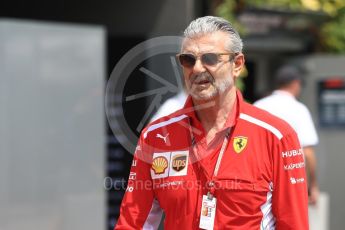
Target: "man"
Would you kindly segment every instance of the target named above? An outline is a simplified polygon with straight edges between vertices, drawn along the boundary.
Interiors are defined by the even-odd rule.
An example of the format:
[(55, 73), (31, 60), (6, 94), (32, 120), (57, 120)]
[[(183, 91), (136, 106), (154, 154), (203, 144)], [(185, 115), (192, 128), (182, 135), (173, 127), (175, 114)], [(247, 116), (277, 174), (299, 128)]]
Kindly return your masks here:
[(318, 138), (312, 119), (311, 115), (307, 107), (295, 99), (299, 97), (301, 92), (303, 83), (303, 74), (297, 67), (288, 65), (283, 67), (276, 72), (275, 80), (277, 89), (270, 95), (254, 103), (254, 105), (267, 111), (285, 120), (293, 127), (297, 134), (304, 153), (308, 171), (309, 187), (309, 200), (310, 204), (315, 205), (317, 202), (319, 191), (316, 174), (316, 159), (314, 151), (314, 147), (318, 142)]
[(160, 219), (160, 209), (165, 211), (164, 229), (308, 229), (307, 193), (304, 168), (285, 169), (285, 165), (296, 164), (303, 162), (302, 152), (295, 132), (287, 123), (276, 117), (245, 102), (233, 83), (239, 75), (244, 64), (241, 38), (228, 21), (217, 17), (207, 16), (192, 21), (185, 31), (181, 51), (178, 58), (182, 66), (186, 88), (189, 96), (183, 109), (149, 124), (142, 132), (134, 157), (127, 188), (121, 207), (119, 220), (115, 229), (155, 229)]

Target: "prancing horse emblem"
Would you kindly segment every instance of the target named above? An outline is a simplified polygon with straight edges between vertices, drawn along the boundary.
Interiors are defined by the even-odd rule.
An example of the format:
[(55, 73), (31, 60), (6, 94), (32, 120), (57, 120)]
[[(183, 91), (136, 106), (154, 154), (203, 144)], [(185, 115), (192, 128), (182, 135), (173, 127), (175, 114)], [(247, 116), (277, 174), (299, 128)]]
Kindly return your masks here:
[(239, 136), (237, 137), (235, 137), (233, 141), (233, 147), (235, 152), (239, 154), (240, 153), (241, 153), (246, 146), (247, 144), (248, 139), (247, 137)]

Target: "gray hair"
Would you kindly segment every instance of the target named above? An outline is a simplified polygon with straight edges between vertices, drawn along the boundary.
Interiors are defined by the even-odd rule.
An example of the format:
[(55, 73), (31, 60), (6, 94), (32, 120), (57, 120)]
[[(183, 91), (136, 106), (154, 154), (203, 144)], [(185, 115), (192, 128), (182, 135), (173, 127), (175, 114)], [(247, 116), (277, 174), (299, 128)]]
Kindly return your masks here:
[(226, 32), (229, 36), (230, 44), (228, 44), (228, 47), (229, 51), (236, 53), (242, 52), (243, 44), (242, 40), (240, 37), (238, 33), (233, 27), (230, 22), (220, 17), (210, 16), (204, 16), (206, 17), (201, 17), (196, 19), (191, 22), (184, 32), (184, 37), (187, 38), (193, 38), (207, 34), (214, 33), (214, 32), (221, 31)]

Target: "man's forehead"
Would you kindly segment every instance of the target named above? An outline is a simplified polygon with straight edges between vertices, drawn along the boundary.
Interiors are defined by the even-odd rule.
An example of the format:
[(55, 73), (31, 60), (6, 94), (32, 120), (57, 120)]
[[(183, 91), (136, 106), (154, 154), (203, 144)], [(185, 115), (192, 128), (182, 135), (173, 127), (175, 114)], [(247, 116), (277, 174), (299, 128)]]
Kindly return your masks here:
[(228, 43), (228, 38), (226, 33), (220, 31), (212, 33), (206, 34), (205, 34), (191, 38), (185, 38), (182, 43), (181, 51), (186, 52), (200, 52), (205, 53), (203, 52), (220, 51), (224, 51)]

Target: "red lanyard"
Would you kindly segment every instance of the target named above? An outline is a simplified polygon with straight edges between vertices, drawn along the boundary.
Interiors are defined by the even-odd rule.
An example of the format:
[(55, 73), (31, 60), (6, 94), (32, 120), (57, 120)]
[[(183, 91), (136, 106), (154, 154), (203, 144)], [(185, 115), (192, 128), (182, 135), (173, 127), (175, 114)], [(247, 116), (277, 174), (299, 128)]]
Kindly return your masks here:
[[(229, 141), (230, 134), (230, 130), (227, 130), (227, 131), (224, 138), (220, 151), (218, 155), (217, 161), (213, 171), (213, 174), (210, 181), (207, 184), (209, 188), (207, 195), (209, 199), (212, 199), (214, 191), (214, 183), (213, 178), (217, 176), (223, 156)], [(189, 129), (191, 138), (191, 142), (192, 144), (191, 149), (195, 158), (197, 158), (195, 154), (194, 153), (194, 146), (196, 141), (192, 130), (192, 127), (189, 120)], [(203, 168), (203, 167), (201, 164), (200, 166)], [(199, 159), (194, 159), (197, 160)]]

